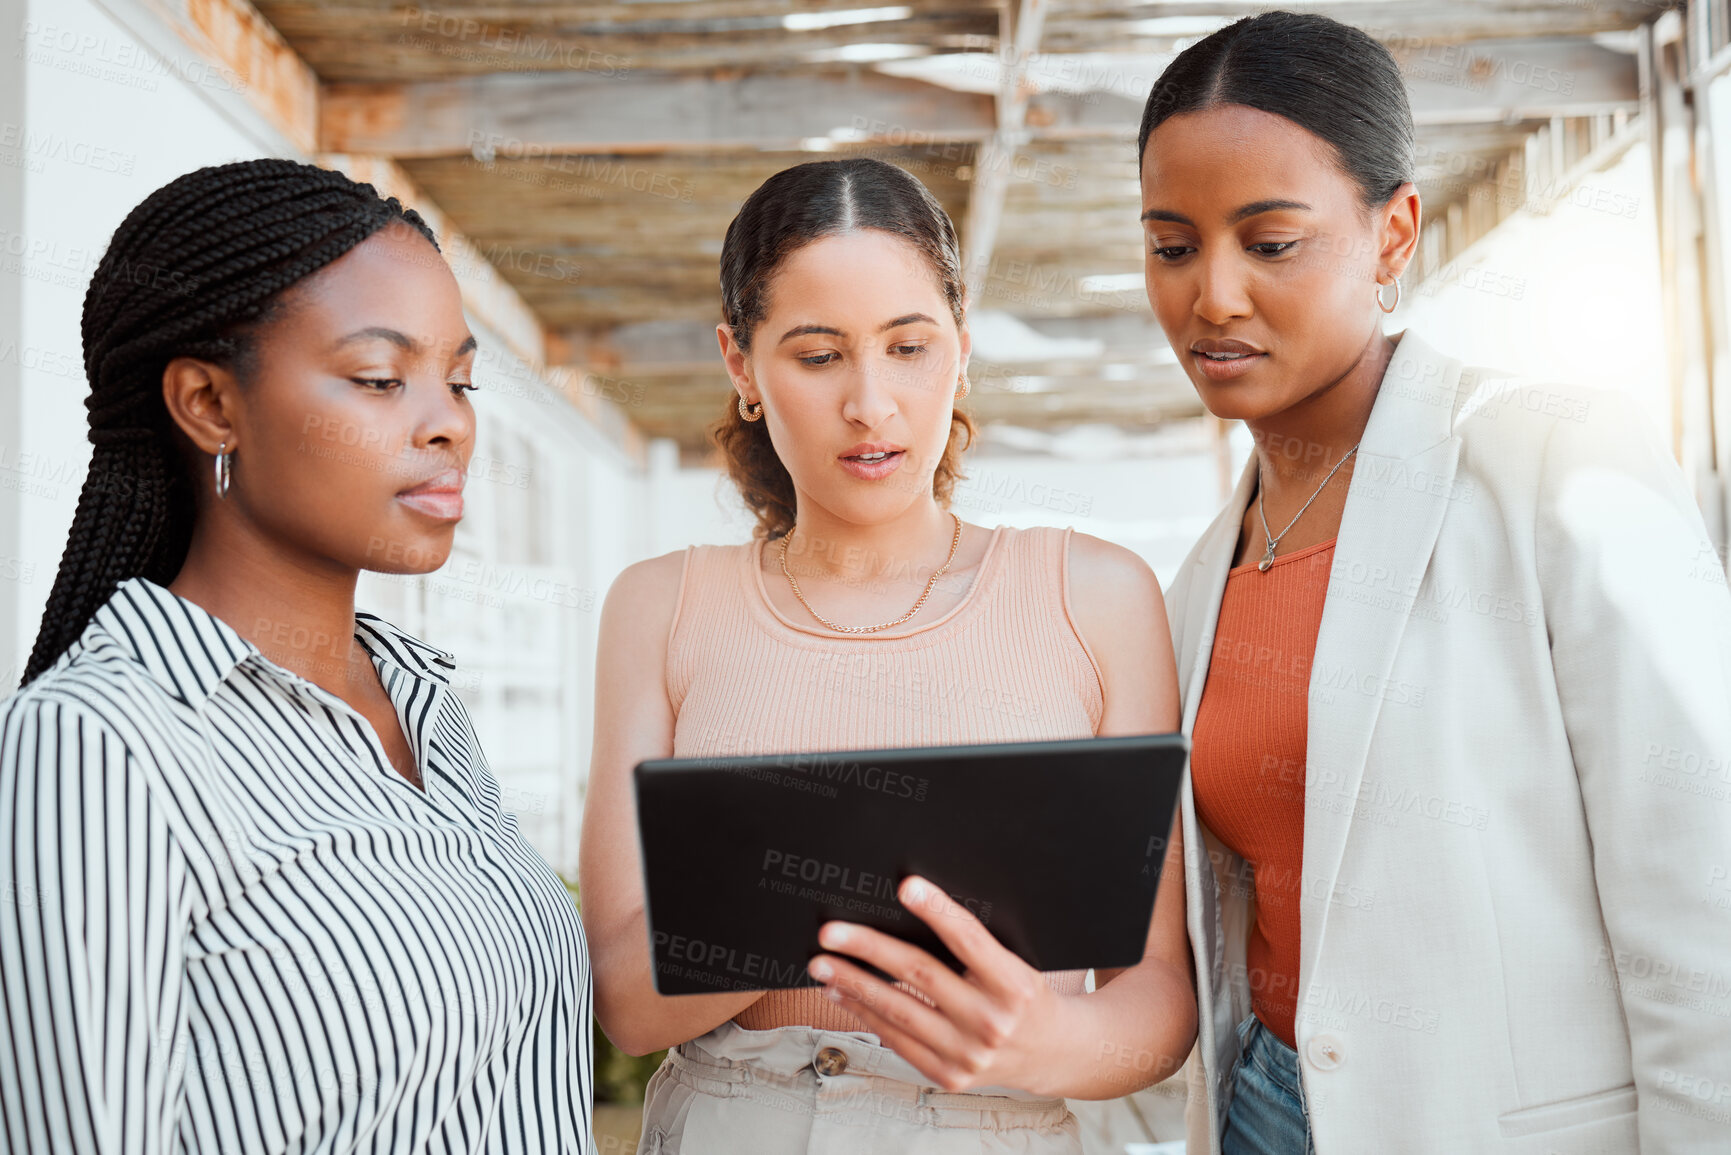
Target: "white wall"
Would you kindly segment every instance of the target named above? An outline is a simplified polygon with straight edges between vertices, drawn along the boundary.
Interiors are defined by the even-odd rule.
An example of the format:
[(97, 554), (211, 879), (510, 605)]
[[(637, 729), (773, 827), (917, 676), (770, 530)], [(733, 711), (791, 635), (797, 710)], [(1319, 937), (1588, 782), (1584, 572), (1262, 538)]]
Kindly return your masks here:
[[(17, 442), (21, 425), (23, 367), (17, 340), (22, 331), (23, 280), (5, 241), (21, 234), (24, 219), (25, 161), (16, 151), (0, 145), (0, 694), (19, 680), (21, 663), (13, 658), (20, 647), (17, 605), (27, 569), (20, 555), (21, 501), (12, 494), (25, 482), (8, 467), (5, 445)], [(0, 68), (0, 133), (15, 132), (27, 123), (25, 73), (23, 67)], [(21, 30), (25, 16), (24, 0), (0, 0), (0, 35)], [(33, 565), (27, 575), (35, 580)]]
[(31, 0), (21, 18), (0, 31), (12, 34), (3, 50), (8, 68), (21, 66), (25, 89), (25, 122), (0, 125), (0, 153), (24, 171), (22, 218), (0, 222), (1, 276), (15, 277), (23, 299), (18, 328), (0, 335), (0, 356), (15, 357), (22, 368), (18, 425), (0, 432), (0, 501), (14, 502), (18, 520), (15, 596), (7, 609), (14, 624), (14, 651), (0, 657), (0, 670), (21, 669), (50, 590), (89, 456), (83, 401), (88, 391), (82, 368), (79, 324), (84, 290), (110, 234), (136, 202), (172, 177), (202, 165), (262, 155), (259, 141), (249, 139), (201, 98), (199, 90), (176, 76), (90, 0)]

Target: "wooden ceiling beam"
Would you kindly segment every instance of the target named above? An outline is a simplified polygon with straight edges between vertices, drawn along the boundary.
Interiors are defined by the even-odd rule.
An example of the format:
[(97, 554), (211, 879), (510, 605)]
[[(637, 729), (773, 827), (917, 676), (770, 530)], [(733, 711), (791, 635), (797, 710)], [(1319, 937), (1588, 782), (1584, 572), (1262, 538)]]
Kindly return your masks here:
[(1417, 127), (1546, 120), (1551, 118), (1606, 115), (1621, 109), (1632, 114), (1640, 107), (1637, 57), (1610, 49), (1585, 38), (1553, 40), (1508, 40), (1487, 44), (1426, 44), (1395, 48), (1405, 78)]
[(649, 153), (688, 149), (801, 149), (809, 140), (985, 140), (997, 126), (991, 98), (860, 70), (821, 74), (757, 73), (740, 76), (636, 75), (605, 77), (580, 73), (500, 74), (402, 85), (342, 84), (326, 86), (321, 104), (321, 144), (325, 151), (369, 153), (404, 158), (468, 155), (484, 159), (529, 159), (579, 153)]
[(969, 300), (976, 299), (989, 273), (991, 260), (1013, 176), (1012, 170), (1018, 150), (1026, 141), (1025, 125), (1032, 90), (1027, 77), (1028, 61), (1038, 51), (1049, 0), (1006, 0), (1000, 41), (1004, 48), (999, 59), (1004, 75), (995, 100), (997, 127), (981, 148), (972, 167), (972, 182), (962, 239), (963, 270)]
[[(1597, 33), (1633, 29), (1651, 18), (1666, 5), (1648, 0), (1524, 0), (1518, 3), (1502, 0), (1323, 0), (1291, 6), (1324, 15), (1358, 27), (1389, 43), (1421, 39), (1441, 44), (1515, 37), (1588, 37)], [(1239, 0), (1187, 0), (1177, 13), (1167, 0), (1056, 0), (1047, 41), (1048, 50), (1141, 51), (1162, 40), (1170, 46), (1172, 33), (1129, 35), (1136, 22), (1170, 17), (1236, 19), (1256, 10)]]
[(263, 13), (313, 64), (326, 82), (407, 82), (492, 73), (582, 71), (617, 77), (646, 71), (788, 66), (852, 60), (862, 43), (903, 45), (917, 53), (983, 45), (996, 37), (997, 0), (912, 0), (872, 19), (848, 20), (823, 0), (670, 0), (576, 5), (486, 5), (425, 3), (283, 0), (256, 0)]
[[(1141, 101), (1113, 93), (1031, 95), (1015, 67), (1004, 92), (995, 98), (862, 70), (816, 73), (748, 73), (744, 75), (641, 74), (607, 77), (583, 73), (509, 73), (407, 84), (335, 84), (324, 87), (319, 141), (323, 151), (417, 158), (448, 156), (532, 160), (563, 155), (733, 149), (801, 150), (814, 139), (913, 145), (949, 141), (986, 143), (975, 169), (976, 203), (966, 227), (969, 250), (989, 254), (996, 224), (991, 210), (1014, 181), (1014, 148), (1030, 140), (1122, 139), (1134, 136)], [(1639, 106), (1635, 59), (1584, 40), (1413, 47), (1402, 49), (1415, 120), (1422, 127), (1599, 115)], [(1020, 27), (1037, 37), (1041, 0), (1018, 0)]]

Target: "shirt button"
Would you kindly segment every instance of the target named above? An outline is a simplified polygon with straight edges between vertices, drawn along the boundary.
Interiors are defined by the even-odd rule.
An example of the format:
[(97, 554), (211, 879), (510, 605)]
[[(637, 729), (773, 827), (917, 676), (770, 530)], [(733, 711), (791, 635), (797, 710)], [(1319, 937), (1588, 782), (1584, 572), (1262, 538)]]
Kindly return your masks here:
[(1344, 1063), (1344, 1056), (1341, 1044), (1332, 1036), (1322, 1035), (1310, 1039), (1306, 1046), (1306, 1054), (1311, 1064), (1319, 1070), (1328, 1071), (1336, 1069)]
[(847, 1069), (848, 1061), (845, 1052), (833, 1047), (824, 1047), (818, 1051), (813, 1063), (816, 1070), (820, 1075), (833, 1077), (842, 1074)]

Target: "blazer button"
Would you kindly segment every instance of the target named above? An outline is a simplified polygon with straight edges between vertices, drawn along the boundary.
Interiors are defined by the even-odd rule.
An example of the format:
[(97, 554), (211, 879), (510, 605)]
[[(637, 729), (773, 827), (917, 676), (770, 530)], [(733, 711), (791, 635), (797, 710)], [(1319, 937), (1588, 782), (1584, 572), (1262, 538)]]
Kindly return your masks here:
[(824, 1047), (818, 1051), (813, 1063), (816, 1070), (820, 1075), (833, 1077), (844, 1073), (849, 1065), (845, 1052), (833, 1047)]
[(1327, 1071), (1336, 1069), (1344, 1063), (1344, 1056), (1341, 1044), (1333, 1036), (1321, 1035), (1309, 1040), (1306, 1046), (1306, 1054), (1311, 1064), (1317, 1069)]

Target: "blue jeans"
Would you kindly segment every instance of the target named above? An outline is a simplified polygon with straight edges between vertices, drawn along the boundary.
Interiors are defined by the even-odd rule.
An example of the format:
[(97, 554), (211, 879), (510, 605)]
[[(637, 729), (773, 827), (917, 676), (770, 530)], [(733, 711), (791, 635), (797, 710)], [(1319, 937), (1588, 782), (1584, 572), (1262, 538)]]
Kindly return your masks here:
[(1252, 1013), (1238, 1026), (1240, 1057), (1232, 1073), (1233, 1092), (1222, 1135), (1222, 1155), (1313, 1155), (1307, 1110), (1304, 1102), (1298, 1054), (1275, 1035)]

